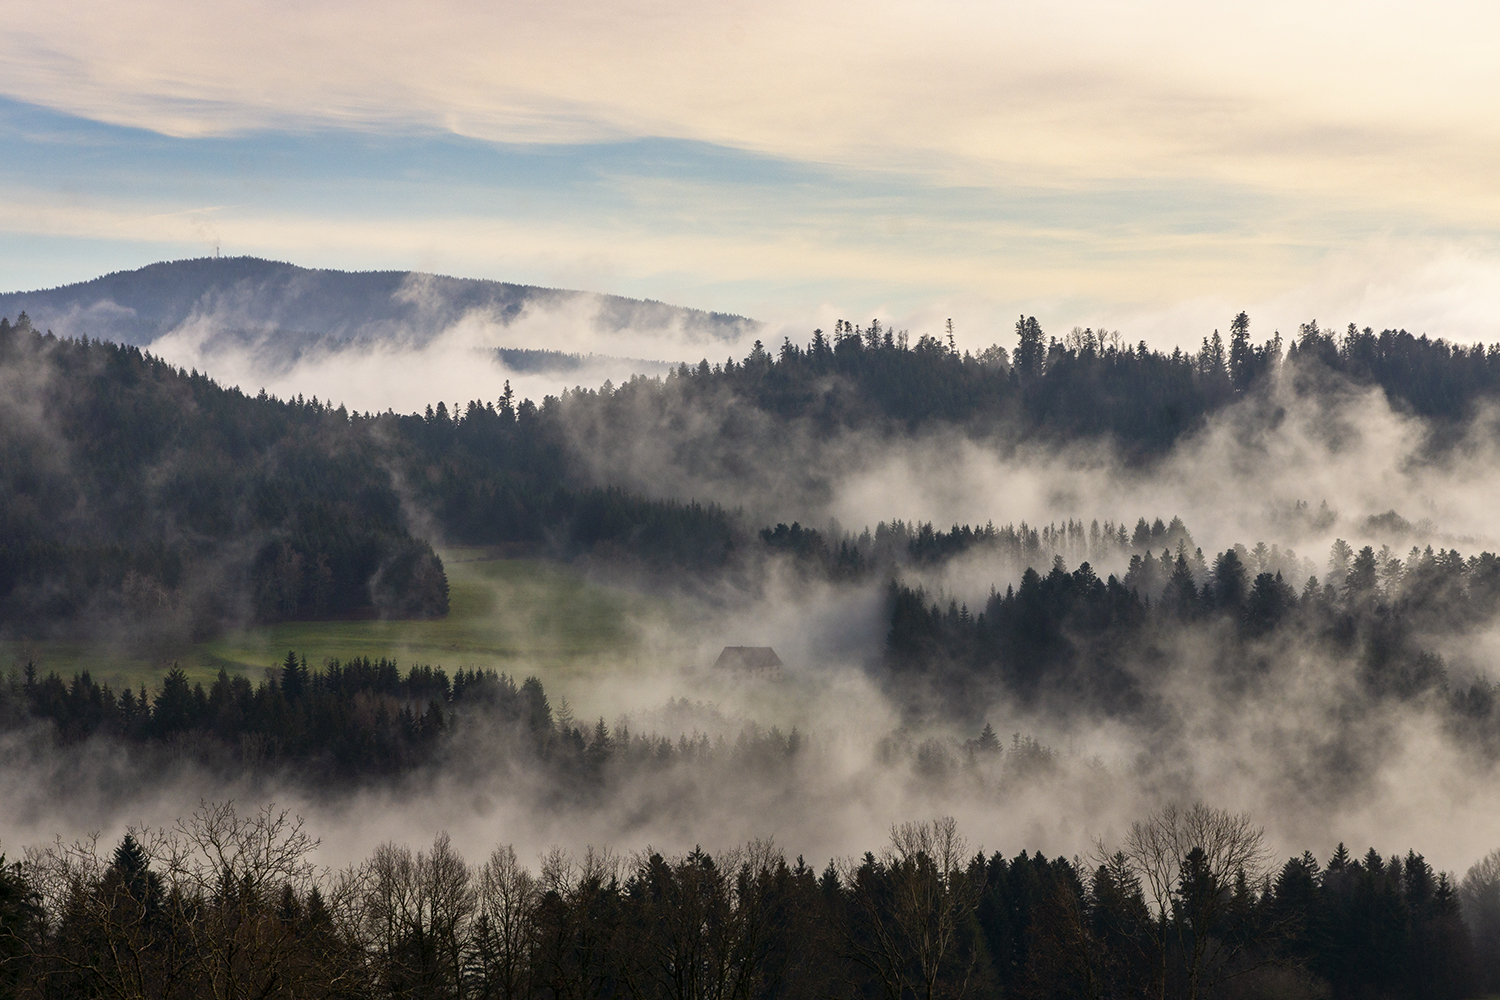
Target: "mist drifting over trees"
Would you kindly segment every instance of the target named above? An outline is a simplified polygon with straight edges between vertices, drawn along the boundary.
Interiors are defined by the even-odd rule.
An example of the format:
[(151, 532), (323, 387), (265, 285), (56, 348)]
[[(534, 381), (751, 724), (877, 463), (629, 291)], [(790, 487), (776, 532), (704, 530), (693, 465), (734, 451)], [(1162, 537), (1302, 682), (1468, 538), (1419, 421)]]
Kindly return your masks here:
[[(497, 397), (366, 414), (327, 400), (245, 393), (131, 346), (51, 335), (21, 315), (0, 324), (0, 637), (15, 651), (0, 693), (9, 864), (0, 880), (0, 961), (7, 987), (24, 996), (859, 996), (1466, 997), (1500, 989), (1500, 878), (1496, 858), (1500, 733), (1493, 654), (1500, 600), (1500, 535), (1493, 526), (1500, 349), (1354, 327), (1253, 337), (1243, 312), (1194, 351), (1160, 352), (1105, 330), (1049, 336), (1033, 317), (978, 354), (942, 337), (838, 321), (831, 332), (529, 400), (506, 384)], [(630, 652), (602, 655), (586, 676), (456, 643), (404, 660), (373, 650), (277, 649), (252, 677), (230, 660), (191, 677), (174, 659), (248, 630), (365, 623), (392, 630), (456, 615), (454, 557), (544, 564), (656, 604), (629, 613)], [(775, 644), (786, 669), (756, 678), (705, 667), (722, 646)], [(559, 591), (549, 612), (567, 629), (587, 629), (586, 597)], [(160, 664), (123, 684), (111, 674), (122, 657)]]

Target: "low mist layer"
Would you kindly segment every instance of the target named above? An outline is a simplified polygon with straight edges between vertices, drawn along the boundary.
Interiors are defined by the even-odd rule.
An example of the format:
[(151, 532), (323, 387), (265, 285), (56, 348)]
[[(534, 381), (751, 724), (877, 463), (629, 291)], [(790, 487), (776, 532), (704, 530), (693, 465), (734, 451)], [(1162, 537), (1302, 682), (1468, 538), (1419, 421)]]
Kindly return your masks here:
[[(816, 857), (854, 855), (912, 817), (950, 815), (985, 844), (1076, 858), (1121, 839), (1141, 815), (1199, 800), (1256, 817), (1273, 852), (1334, 857), (1341, 840), (1459, 872), (1495, 848), (1500, 729), (1494, 660), (1500, 569), (1487, 499), (1495, 492), (1494, 411), (1500, 352), (1353, 327), (1336, 337), (1309, 323), (1294, 342), (1252, 342), (1245, 315), (1195, 354), (1166, 354), (1084, 330), (1050, 341), (1033, 319), (1018, 323), (1016, 346), (968, 355), (937, 339), (839, 323), (834, 335), (729, 359), (530, 400), (503, 382), (495, 397), (366, 416), (314, 401), (244, 396), (133, 351), (7, 327), (11, 465), (5, 595), (10, 633), (38, 643), (6, 681), (6, 843), (174, 821), (200, 799), (282, 802), (325, 831), (319, 858), (352, 863), (392, 838), (423, 843), (440, 832), (473, 857), (502, 840), (529, 857), (552, 846), (721, 850), (769, 836)], [(447, 544), (553, 561), (598, 584), (646, 595), (671, 612), (629, 611), (630, 646), (565, 674), (516, 653), (463, 647), (418, 665), (301, 650), (261, 677), (227, 671), (200, 684), (165, 670), (119, 689), (49, 667), (46, 639), (126, 622), (170, 657), (169, 633), (327, 617), (327, 593), (349, 593), (351, 616), (440, 615), (448, 581), (436, 551)], [(723, 646), (774, 647), (783, 667), (766, 676), (710, 666)], [(392, 553), (345, 571), (335, 541), (358, 553), (371, 526), (410, 563), (399, 583)], [(511, 355), (512, 365), (586, 375), (587, 357)], [(411, 351), (440, 369), (457, 326)], [(100, 453), (100, 413), (135, 450)], [(39, 496), (72, 519), (67, 534), (41, 517)], [(194, 612), (183, 626), (136, 594)], [(197, 594), (239, 594), (230, 608), (194, 604)]]

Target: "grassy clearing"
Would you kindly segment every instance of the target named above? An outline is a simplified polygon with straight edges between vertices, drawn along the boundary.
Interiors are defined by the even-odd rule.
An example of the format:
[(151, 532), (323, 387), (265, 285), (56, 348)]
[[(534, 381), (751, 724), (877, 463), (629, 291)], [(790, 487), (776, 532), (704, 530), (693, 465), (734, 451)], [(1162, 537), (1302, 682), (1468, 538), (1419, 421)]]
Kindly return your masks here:
[(514, 674), (537, 674), (547, 683), (573, 687), (598, 669), (632, 664), (639, 656), (638, 622), (666, 613), (659, 603), (621, 589), (594, 584), (569, 567), (543, 561), (495, 558), (482, 549), (455, 549), (442, 552), (450, 583), (450, 615), (439, 621), (294, 622), (235, 630), (208, 641), (140, 653), (67, 642), (0, 643), (0, 669), (16, 669), (33, 658), (43, 672), (55, 671), (66, 678), (83, 669), (110, 685), (155, 688), (165, 670), (175, 662), (194, 680), (209, 681), (222, 669), (257, 680), (290, 649), (306, 655), (309, 665), (358, 656), (392, 657), (404, 667), (419, 663), (447, 668), (490, 668)]

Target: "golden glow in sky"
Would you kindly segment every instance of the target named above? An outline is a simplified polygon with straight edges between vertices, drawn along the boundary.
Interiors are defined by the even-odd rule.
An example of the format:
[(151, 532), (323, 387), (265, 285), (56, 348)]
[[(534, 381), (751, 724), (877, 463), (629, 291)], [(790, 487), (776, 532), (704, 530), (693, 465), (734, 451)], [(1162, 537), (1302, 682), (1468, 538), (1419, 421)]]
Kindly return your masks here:
[(1492, 3), (680, 3), (142, 3), (0, 3), (7, 30), (0, 75), (9, 162), (0, 174), (0, 258), (19, 286), (81, 280), (97, 270), (226, 248), (328, 267), (409, 267), (622, 292), (763, 316), (960, 314), (987, 323), (1026, 307), (1056, 324), (1107, 323), (1131, 335), (1192, 342), (1241, 306), (1257, 306), (1273, 320), (1423, 326), (1434, 334), (1473, 340), (1500, 303), (1500, 7)]

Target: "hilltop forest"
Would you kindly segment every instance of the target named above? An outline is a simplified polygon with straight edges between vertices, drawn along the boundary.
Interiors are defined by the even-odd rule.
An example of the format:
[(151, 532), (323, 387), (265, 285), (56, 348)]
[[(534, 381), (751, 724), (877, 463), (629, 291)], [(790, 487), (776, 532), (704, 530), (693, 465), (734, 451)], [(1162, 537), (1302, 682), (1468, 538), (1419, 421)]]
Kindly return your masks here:
[(1279, 337), (1253, 345), (1245, 315), (1235, 318), (1227, 345), (1216, 332), (1197, 353), (1154, 351), (1084, 330), (1048, 339), (1034, 319), (1019, 320), (1014, 352), (995, 346), (975, 357), (935, 338), (839, 323), (830, 337), (817, 330), (805, 349), (786, 341), (774, 355), (758, 343), (744, 360), (680, 366), (664, 376), (532, 400), (470, 401), (461, 413), (440, 402), (420, 414), (360, 414), (317, 400), (251, 396), (160, 361), (139, 348), (42, 334), (23, 315), (0, 326), (0, 625), (8, 634), (208, 634), (228, 623), (296, 619), (441, 616), (446, 610), (446, 576), (430, 541), (412, 534), (414, 510), (450, 544), (508, 545), (568, 559), (584, 554), (651, 567), (712, 573), (766, 550), (827, 547), (848, 576), (870, 571), (842, 540), (761, 533), (744, 513), (690, 496), (645, 496), (585, 456), (629, 452), (632, 438), (671, 436), (684, 467), (730, 483), (804, 441), (830, 440), (854, 430), (876, 442), (950, 425), (1001, 448), (1105, 440), (1134, 462), (1148, 466), (1222, 407), (1256, 394), (1274, 372), (1311, 394), (1335, 385), (1378, 386), (1398, 408), (1428, 419), (1436, 429), (1432, 447), (1500, 388), (1500, 345), (1468, 349), (1398, 331), (1355, 330), (1334, 336), (1310, 324), (1284, 350)]

